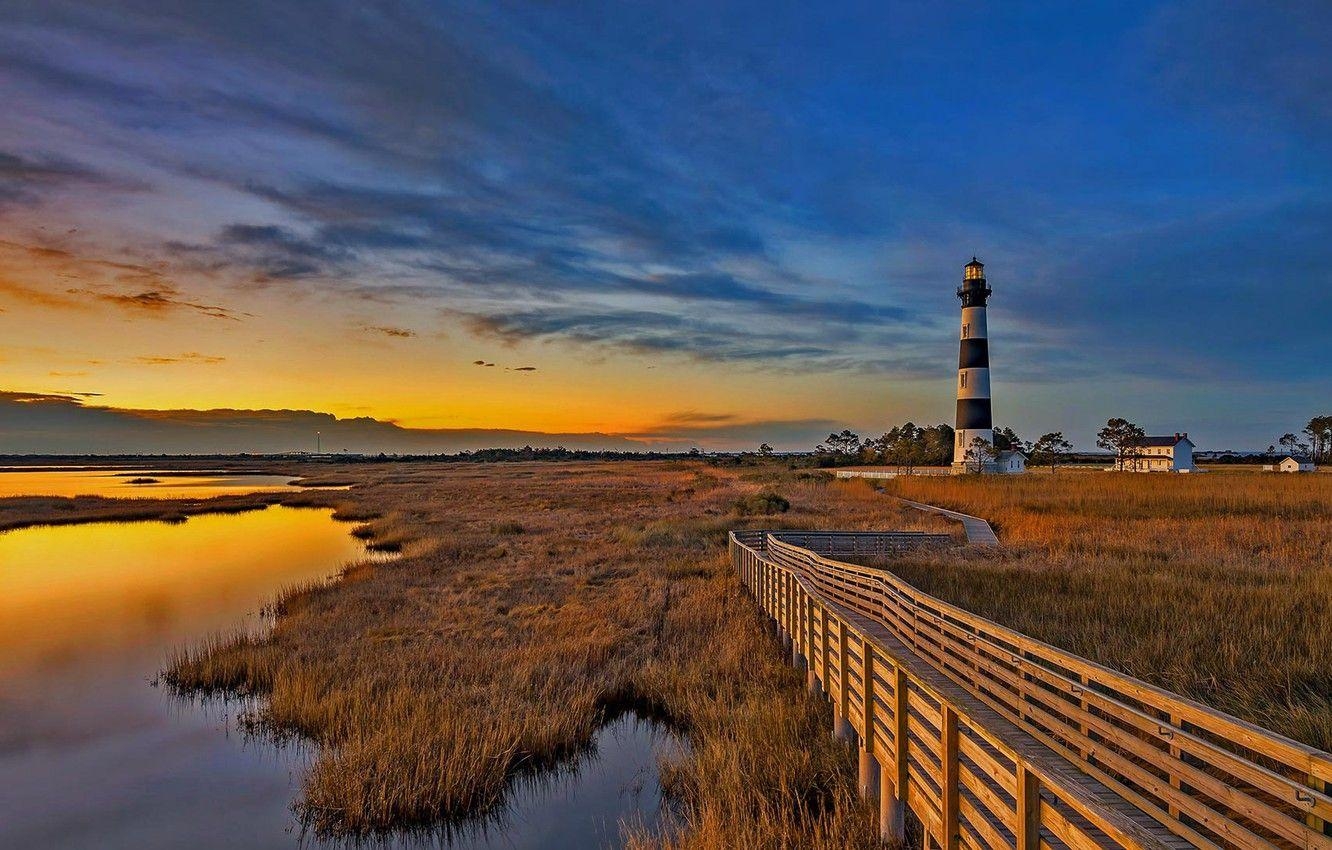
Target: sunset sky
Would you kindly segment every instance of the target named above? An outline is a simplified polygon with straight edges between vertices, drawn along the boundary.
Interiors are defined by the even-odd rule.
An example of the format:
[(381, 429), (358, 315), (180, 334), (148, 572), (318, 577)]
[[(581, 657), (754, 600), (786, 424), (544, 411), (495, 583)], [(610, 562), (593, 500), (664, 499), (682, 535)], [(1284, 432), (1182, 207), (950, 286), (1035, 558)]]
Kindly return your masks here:
[[(1332, 6), (1316, 2), (751, 4), (561, 3), (0, 1), (0, 451), (43, 450), (43, 429), (96, 428), (91, 417), (154, 409), (149, 421), (197, 422), (196, 410), (284, 409), (391, 421), (410, 429), (495, 429), (619, 435), (651, 444), (807, 448), (836, 426), (876, 435), (895, 422), (952, 420), (960, 268), (975, 253), (989, 270), (995, 420), (1030, 437), (1059, 428), (1085, 449), (1108, 416), (1125, 416), (1156, 432), (1189, 431), (1201, 448), (1262, 448), (1329, 406), (1332, 296)], [(61, 412), (34, 427), (33, 404)]]

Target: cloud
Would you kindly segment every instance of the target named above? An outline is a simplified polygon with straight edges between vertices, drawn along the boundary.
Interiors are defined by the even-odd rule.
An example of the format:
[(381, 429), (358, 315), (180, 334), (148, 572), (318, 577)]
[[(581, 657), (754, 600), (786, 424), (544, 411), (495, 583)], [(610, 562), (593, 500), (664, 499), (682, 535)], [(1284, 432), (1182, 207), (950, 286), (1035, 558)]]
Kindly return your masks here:
[(418, 334), (412, 330), (398, 327), (381, 325), (361, 325), (363, 330), (395, 338), (415, 338)]
[[(183, 293), (172, 281), (171, 269), (165, 264), (87, 254), (73, 248), (57, 245), (0, 240), (0, 295), (35, 306), (57, 309), (87, 309), (94, 304), (107, 304), (131, 313), (158, 315), (179, 311), (193, 312), (212, 318), (236, 320), (248, 315), (220, 305), (196, 300)], [(56, 279), (69, 282), (62, 288), (38, 287), (18, 282), (17, 278)]]
[(467, 328), (476, 335), (495, 339), (510, 345), (529, 340), (558, 340), (580, 344), (603, 346), (635, 353), (679, 354), (707, 361), (757, 362), (798, 361), (807, 363), (835, 357), (840, 352), (814, 329), (806, 331), (777, 328), (766, 330), (751, 327), (743, 332), (725, 322), (699, 319), (661, 311), (627, 311), (585, 312), (574, 309), (551, 310), (466, 315), (462, 317)]
[(180, 292), (169, 286), (156, 289), (129, 293), (99, 291), (84, 289), (69, 292), (86, 295), (98, 301), (110, 304), (128, 311), (148, 315), (159, 315), (180, 310), (191, 311), (212, 318), (239, 321), (240, 315), (227, 308), (217, 305), (195, 302), (183, 297)]
[(736, 414), (728, 413), (709, 413), (692, 410), (686, 410), (670, 413), (662, 418), (662, 427), (671, 428), (677, 428), (683, 426), (693, 427), (704, 426), (713, 426), (724, 423), (733, 423), (739, 418)]
[(0, 391), (0, 454), (102, 454), (286, 452), (312, 449), (315, 431), (321, 432), (324, 447), (329, 450), (371, 453), (441, 453), (485, 448), (534, 446), (627, 451), (642, 450), (646, 444), (622, 435), (591, 433), (556, 433), (495, 429), (414, 429), (367, 417), (343, 418), (312, 410), (135, 410), (87, 404), (88, 393)]
[(488, 362), (483, 360), (473, 360), (472, 365), (486, 367), (494, 367), (496, 364), (492, 362)]
[(196, 352), (188, 352), (177, 355), (146, 355), (134, 357), (133, 362), (138, 364), (156, 366), (184, 364), (211, 365), (216, 365), (226, 362), (227, 357), (212, 355), (207, 355)]
[(533, 366), (522, 366), (518, 367), (506, 367), (506, 371), (525, 372), (533, 372), (537, 371), (537, 367)]
[(89, 167), (55, 155), (42, 155), (35, 157), (27, 157), (11, 152), (0, 151), (0, 211), (13, 207), (37, 204), (58, 191), (92, 187), (103, 189), (110, 187), (135, 188), (130, 184), (116, 180)]
[(30, 392), (6, 390), (0, 390), (0, 401), (16, 403), (41, 403), (82, 404), (82, 399), (101, 396), (101, 393), (93, 392), (58, 391), (52, 392)]
[(793, 419), (744, 420), (730, 414), (710, 414), (691, 411), (681, 411), (664, 417), (656, 424), (628, 436), (659, 446), (703, 446), (725, 450), (752, 450), (765, 441), (780, 450), (810, 450), (829, 433), (846, 428), (845, 424), (836, 420), (819, 418)]

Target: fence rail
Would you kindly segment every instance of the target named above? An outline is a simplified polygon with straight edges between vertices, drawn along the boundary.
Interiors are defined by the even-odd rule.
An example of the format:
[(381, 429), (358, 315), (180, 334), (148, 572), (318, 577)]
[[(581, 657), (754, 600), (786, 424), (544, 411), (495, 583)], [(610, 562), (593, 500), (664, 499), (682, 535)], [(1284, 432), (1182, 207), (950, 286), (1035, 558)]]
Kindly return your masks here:
[(904, 811), (914, 811), (939, 847), (1083, 848), (1087, 847), (1332, 848), (1332, 755), (1050, 646), (923, 593), (889, 572), (833, 560), (827, 554), (896, 553), (940, 535), (869, 534), (749, 531), (730, 534), (731, 558), (743, 582), (774, 620), (815, 687), (832, 699), (838, 731), (860, 741), (862, 788), (879, 796), (884, 834), (901, 838)]

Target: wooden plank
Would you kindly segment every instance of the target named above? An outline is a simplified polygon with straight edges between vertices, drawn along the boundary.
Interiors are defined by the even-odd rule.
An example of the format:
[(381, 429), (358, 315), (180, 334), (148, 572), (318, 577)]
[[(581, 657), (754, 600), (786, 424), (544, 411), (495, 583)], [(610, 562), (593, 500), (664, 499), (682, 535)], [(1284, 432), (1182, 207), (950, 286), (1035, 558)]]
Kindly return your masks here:
[(1092, 837), (1079, 828), (1054, 806), (1041, 799), (1037, 805), (1039, 822), (1069, 847), (1075, 850), (1100, 850), (1100, 844)]

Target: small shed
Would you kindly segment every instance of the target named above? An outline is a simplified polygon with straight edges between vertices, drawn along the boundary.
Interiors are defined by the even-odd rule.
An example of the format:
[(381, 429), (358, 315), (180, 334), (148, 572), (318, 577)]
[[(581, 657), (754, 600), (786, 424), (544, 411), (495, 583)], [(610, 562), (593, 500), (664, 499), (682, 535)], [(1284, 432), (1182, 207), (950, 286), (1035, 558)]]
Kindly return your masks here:
[(1311, 458), (1289, 455), (1276, 464), (1276, 471), (1286, 473), (1311, 472), (1316, 471), (1316, 466)]

